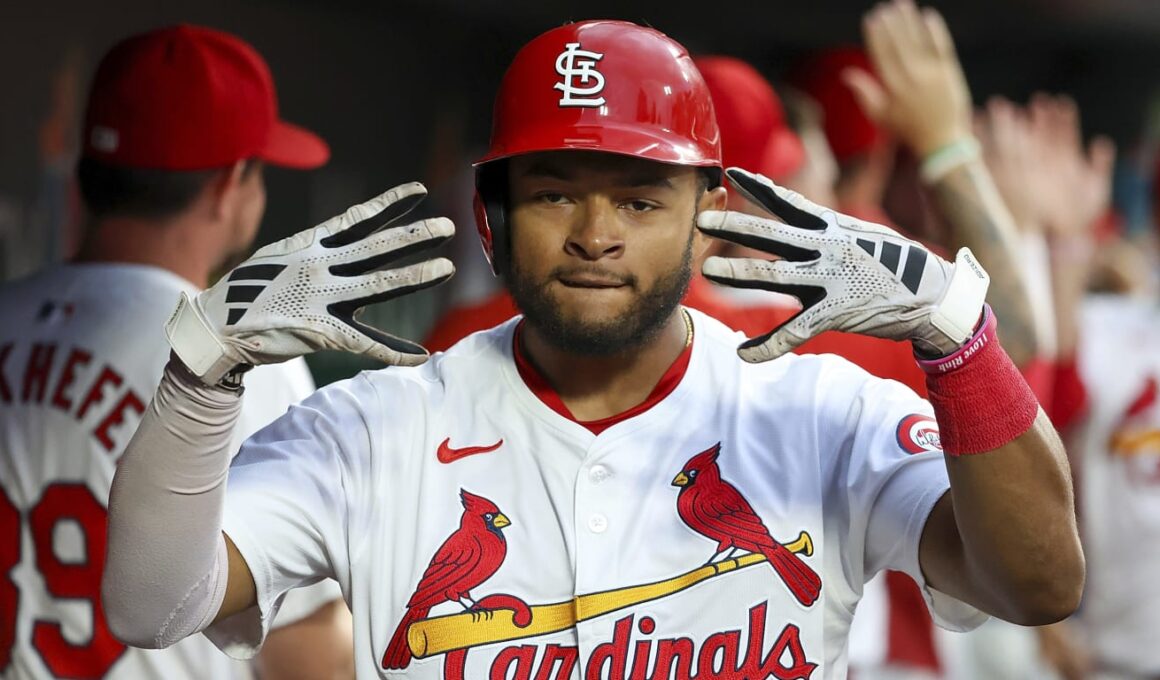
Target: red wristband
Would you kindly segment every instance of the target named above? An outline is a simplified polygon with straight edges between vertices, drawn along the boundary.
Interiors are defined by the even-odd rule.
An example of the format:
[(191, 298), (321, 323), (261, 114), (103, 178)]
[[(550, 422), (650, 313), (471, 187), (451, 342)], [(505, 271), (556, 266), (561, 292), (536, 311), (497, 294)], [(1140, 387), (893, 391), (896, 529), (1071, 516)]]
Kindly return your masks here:
[(1029, 386), (998, 342), (996, 320), (988, 305), (984, 307), (984, 323), (965, 346), (950, 356), (933, 360), (917, 360), (927, 375), (928, 397), (939, 425), (941, 442), (945, 453), (952, 455), (967, 455), (992, 451), (1010, 442), (1031, 428), (1040, 407)]

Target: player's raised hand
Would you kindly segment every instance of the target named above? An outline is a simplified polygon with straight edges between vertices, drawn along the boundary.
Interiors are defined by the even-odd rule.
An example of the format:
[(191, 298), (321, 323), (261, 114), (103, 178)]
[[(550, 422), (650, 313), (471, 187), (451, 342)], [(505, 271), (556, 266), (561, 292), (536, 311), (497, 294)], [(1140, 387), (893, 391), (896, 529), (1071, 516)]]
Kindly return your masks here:
[(392, 365), (418, 365), (429, 355), (422, 346), (359, 322), (358, 317), (364, 307), (439, 284), (451, 277), (455, 269), (449, 259), (435, 258), (400, 268), (385, 268), (406, 255), (434, 247), (454, 235), (454, 225), (445, 218), (434, 218), (407, 224), (399, 222), (426, 197), (426, 189), (419, 182), (400, 185), (321, 224), (264, 247), (206, 291), (191, 299), (184, 294), (165, 328), (172, 348), (185, 365), (206, 384), (215, 384), (237, 366), (277, 363), (322, 349), (333, 349), (366, 355)]
[(1055, 169), (1039, 164), (1036, 155), (1036, 141), (1032, 133), (1026, 110), (1001, 97), (992, 97), (985, 107), (976, 113), (974, 129), (981, 146), (984, 163), (1020, 231), (1037, 232), (1042, 230), (1042, 205), (1053, 200), (1057, 178), (1053, 175)]
[(870, 117), (891, 130), (921, 158), (971, 135), (971, 106), (970, 93), (948, 29), (940, 14), (932, 8), (918, 8), (912, 0), (894, 0), (878, 5), (864, 16), (863, 31), (868, 53), (880, 81), (861, 71), (851, 70), (843, 75), (862, 107)]
[(770, 333), (744, 342), (738, 354), (749, 363), (776, 359), (822, 331), (837, 330), (896, 340), (912, 340), (920, 351), (937, 357), (951, 354), (972, 336), (982, 311), (989, 278), (967, 247), (960, 250), (954, 263), (948, 263), (922, 246), (883, 226), (859, 220), (815, 204), (765, 178), (735, 167), (726, 170), (731, 186), (782, 221), (730, 211), (704, 211), (698, 216), (698, 227), (707, 234), (778, 256), (781, 260), (711, 257), (704, 262), (703, 275), (715, 282), (740, 288), (758, 288), (791, 295), (802, 301), (803, 310)]
[(1070, 97), (1036, 93), (1028, 106), (1030, 130), (1034, 140), (1035, 164), (1043, 169), (1052, 190), (1042, 203), (1042, 217), (1050, 235), (1057, 237), (1079, 236), (1089, 231), (1110, 206), (1116, 147), (1108, 137), (1096, 136), (1085, 150), (1078, 107)]

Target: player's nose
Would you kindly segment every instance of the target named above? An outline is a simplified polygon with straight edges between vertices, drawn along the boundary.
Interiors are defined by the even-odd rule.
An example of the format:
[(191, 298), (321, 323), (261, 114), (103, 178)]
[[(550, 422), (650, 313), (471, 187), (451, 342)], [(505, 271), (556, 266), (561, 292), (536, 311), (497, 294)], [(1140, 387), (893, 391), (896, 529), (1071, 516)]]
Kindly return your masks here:
[(579, 209), (574, 211), (572, 228), (565, 244), (565, 251), (572, 256), (592, 261), (623, 255), (625, 246), (622, 230), (617, 219), (616, 207), (608, 197), (593, 193), (580, 202)]

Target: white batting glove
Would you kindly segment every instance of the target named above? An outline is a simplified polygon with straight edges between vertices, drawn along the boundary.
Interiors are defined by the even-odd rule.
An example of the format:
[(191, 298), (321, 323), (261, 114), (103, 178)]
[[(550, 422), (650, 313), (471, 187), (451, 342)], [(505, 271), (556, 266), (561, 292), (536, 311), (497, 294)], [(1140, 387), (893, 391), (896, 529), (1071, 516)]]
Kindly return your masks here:
[(946, 357), (972, 337), (983, 309), (989, 278), (967, 247), (960, 250), (953, 265), (889, 228), (823, 208), (765, 178), (735, 167), (726, 170), (731, 185), (759, 206), (783, 219), (785, 223), (737, 212), (705, 211), (698, 216), (698, 227), (707, 234), (785, 258), (774, 261), (762, 259), (709, 257), (703, 265), (704, 276), (720, 284), (743, 288), (758, 288), (791, 295), (802, 301), (803, 310), (770, 333), (744, 342), (737, 351), (745, 361), (757, 363), (781, 356), (823, 331), (837, 330), (896, 340), (912, 340), (922, 354)]
[(166, 334), (177, 357), (206, 384), (214, 385), (237, 367), (277, 363), (322, 349), (333, 349), (366, 355), (392, 365), (418, 365), (429, 356), (423, 347), (357, 321), (364, 307), (441, 283), (451, 277), (455, 269), (447, 258), (435, 258), (393, 270), (382, 267), (409, 254), (434, 247), (454, 235), (454, 225), (445, 218), (433, 218), (409, 224), (395, 224), (427, 196), (422, 183), (400, 185), (321, 224), (264, 247), (214, 285), (191, 300), (184, 292), (166, 327)]

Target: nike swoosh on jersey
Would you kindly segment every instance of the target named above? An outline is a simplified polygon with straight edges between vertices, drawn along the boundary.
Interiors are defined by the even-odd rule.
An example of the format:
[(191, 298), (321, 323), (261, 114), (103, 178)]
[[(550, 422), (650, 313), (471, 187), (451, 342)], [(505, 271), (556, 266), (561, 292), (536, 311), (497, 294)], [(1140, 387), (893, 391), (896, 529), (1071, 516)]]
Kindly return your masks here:
[(503, 443), (502, 439), (493, 445), (489, 446), (472, 446), (460, 448), (454, 448), (450, 446), (450, 438), (446, 438), (439, 446), (437, 452), (437, 458), (441, 463), (448, 464), (452, 463), (466, 457), (477, 454), (488, 453), (497, 450)]

